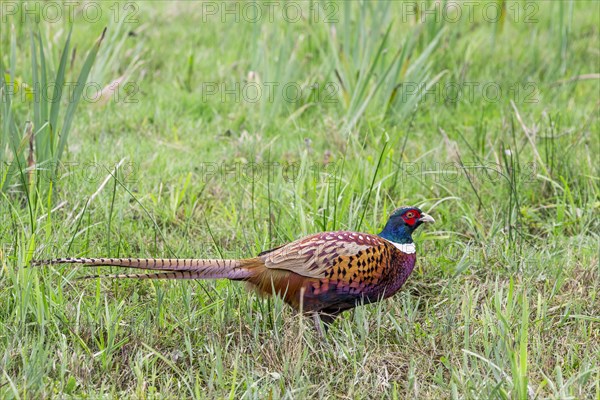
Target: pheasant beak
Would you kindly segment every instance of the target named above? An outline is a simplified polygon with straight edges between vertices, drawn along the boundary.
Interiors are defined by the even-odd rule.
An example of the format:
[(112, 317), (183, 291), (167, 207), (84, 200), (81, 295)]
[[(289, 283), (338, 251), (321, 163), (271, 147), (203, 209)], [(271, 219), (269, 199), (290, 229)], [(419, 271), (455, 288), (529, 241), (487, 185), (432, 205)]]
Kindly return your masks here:
[(435, 223), (435, 222), (434, 218), (427, 214), (423, 213), (422, 212), (421, 217), (418, 221), (423, 222)]

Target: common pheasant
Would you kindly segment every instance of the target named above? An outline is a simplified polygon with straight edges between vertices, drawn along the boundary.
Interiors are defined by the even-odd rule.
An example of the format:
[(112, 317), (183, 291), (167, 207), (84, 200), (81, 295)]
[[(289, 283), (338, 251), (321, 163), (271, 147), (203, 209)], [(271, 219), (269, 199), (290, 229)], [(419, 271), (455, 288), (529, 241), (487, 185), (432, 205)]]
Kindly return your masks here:
[(216, 259), (150, 259), (128, 258), (64, 258), (41, 261), (32, 261), (32, 265), (71, 263), (92, 266), (117, 266), (140, 269), (163, 271), (156, 273), (104, 275), (93, 275), (86, 278), (103, 277), (149, 279), (215, 279), (224, 278), (237, 281), (246, 281), (255, 286), (260, 293), (280, 295), (293, 309), (312, 314), (317, 332), (322, 336), (321, 321), (327, 326), (343, 311), (350, 309), (361, 303), (371, 303), (390, 297), (402, 287), (415, 266), (416, 251), (411, 234), (424, 222), (435, 222), (433, 218), (415, 207), (402, 207), (393, 211), (384, 228), (378, 235), (345, 231), (329, 232), (314, 234), (264, 252), (253, 258), (224, 260)]

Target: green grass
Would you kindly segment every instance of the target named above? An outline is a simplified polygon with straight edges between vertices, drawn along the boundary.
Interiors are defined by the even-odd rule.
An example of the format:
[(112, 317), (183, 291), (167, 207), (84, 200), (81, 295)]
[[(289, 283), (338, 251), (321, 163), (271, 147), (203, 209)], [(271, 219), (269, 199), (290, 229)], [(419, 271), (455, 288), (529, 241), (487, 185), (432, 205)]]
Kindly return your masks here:
[[(13, 186), (0, 193), (0, 398), (311, 398), (600, 399), (599, 140), (600, 5), (594, 2), (508, 2), (499, 23), (488, 23), (476, 6), (474, 19), (452, 23), (431, 17), (417, 24), (403, 2), (337, 4), (333, 9), (338, 22), (308, 19), (293, 23), (284, 21), (275, 7), (275, 20), (252, 23), (203, 14), (199, 3), (138, 2), (134, 22), (114, 21), (114, 9), (107, 9), (97, 22), (86, 21), (77, 8), (70, 45), (78, 50), (67, 62), (66, 81), (75, 82), (90, 50), (106, 25), (108, 29), (89, 78), (103, 88), (124, 76), (117, 101), (93, 102), (82, 100), (75, 113), (57, 177), (49, 186), (43, 171), (35, 171), (36, 186)], [(29, 260), (64, 256), (207, 257), (245, 257), (313, 232), (338, 229), (379, 232), (393, 207), (414, 204), (433, 214), (437, 223), (416, 233), (419, 263), (403, 290), (389, 300), (344, 313), (323, 342), (316, 337), (311, 320), (292, 313), (278, 298), (259, 298), (241, 284), (224, 282), (77, 281), (86, 272), (72, 267), (22, 268)], [(0, 58), (16, 82), (32, 85), (31, 37), (39, 28), (15, 15), (2, 25)], [(47, 68), (55, 77), (70, 24), (62, 19), (56, 23), (40, 22)], [(303, 92), (289, 100), (278, 90), (251, 103), (222, 90), (268, 82), (292, 83)], [(32, 104), (18, 97), (12, 101), (19, 141), (27, 136), (25, 121), (40, 121)], [(4, 112), (0, 117), (1, 174), (14, 173)], [(443, 88), (475, 88), (456, 101)], [(482, 86), (503, 90), (498, 99), (482, 95)], [(430, 86), (430, 93), (411, 93), (421, 84)], [(14, 53), (11, 49), (10, 25), (14, 25)], [(19, 183), (27, 171), (17, 168)], [(29, 153), (25, 145), (20, 166)]]

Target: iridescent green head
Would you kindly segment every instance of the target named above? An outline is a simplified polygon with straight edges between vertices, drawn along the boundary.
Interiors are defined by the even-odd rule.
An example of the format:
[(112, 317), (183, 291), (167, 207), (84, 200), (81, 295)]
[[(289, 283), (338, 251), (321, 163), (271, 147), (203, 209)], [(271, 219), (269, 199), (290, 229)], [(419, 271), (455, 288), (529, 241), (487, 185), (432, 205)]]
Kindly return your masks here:
[(403, 206), (398, 208), (392, 212), (385, 227), (379, 235), (385, 239), (399, 244), (412, 243), (412, 232), (422, 224), (428, 222), (432, 223), (435, 222), (433, 218), (416, 207)]

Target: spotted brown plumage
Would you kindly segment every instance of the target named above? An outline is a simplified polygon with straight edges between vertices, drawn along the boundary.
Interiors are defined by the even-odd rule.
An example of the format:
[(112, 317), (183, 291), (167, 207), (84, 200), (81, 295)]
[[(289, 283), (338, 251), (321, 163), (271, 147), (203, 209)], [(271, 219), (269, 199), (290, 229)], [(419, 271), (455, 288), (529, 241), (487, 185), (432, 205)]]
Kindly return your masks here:
[(314, 314), (316, 328), (321, 333), (319, 319), (329, 323), (340, 313), (361, 303), (371, 303), (390, 297), (402, 287), (415, 266), (416, 255), (411, 233), (424, 222), (433, 222), (433, 218), (414, 207), (401, 207), (392, 213), (383, 231), (377, 235), (345, 231), (317, 233), (261, 253), (257, 257), (237, 260), (199, 259), (91, 258), (63, 258), (45, 261), (33, 261), (33, 265), (71, 263), (92, 266), (117, 266), (158, 271), (153, 273), (134, 274), (94, 275), (85, 278), (102, 277), (152, 279), (226, 279), (249, 282), (261, 293), (281, 296), (294, 309)]

